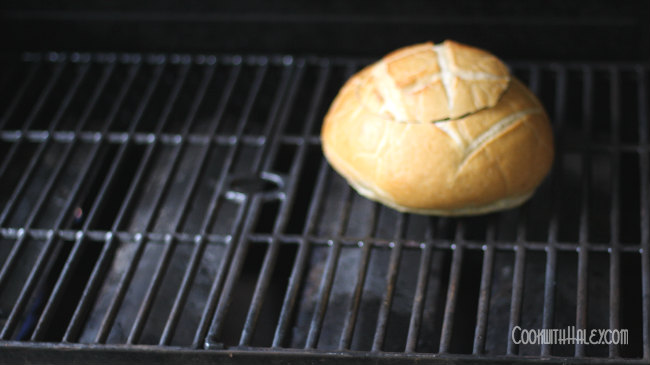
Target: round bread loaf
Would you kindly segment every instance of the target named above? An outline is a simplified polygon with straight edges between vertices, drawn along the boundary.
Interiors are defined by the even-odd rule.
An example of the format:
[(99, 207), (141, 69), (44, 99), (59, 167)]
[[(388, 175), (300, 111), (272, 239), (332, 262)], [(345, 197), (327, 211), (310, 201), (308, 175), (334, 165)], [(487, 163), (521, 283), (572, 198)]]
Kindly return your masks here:
[(359, 194), (401, 211), (444, 216), (481, 214), (517, 206), (529, 199), (550, 170), (554, 153), (552, 132), (548, 117), (539, 101), (526, 86), (512, 76), (500, 60), (486, 51), (447, 40), (441, 44), (425, 43), (399, 49), (357, 73), (346, 82), (333, 102), (324, 120), (321, 133), (323, 151), (331, 166), (344, 177)]

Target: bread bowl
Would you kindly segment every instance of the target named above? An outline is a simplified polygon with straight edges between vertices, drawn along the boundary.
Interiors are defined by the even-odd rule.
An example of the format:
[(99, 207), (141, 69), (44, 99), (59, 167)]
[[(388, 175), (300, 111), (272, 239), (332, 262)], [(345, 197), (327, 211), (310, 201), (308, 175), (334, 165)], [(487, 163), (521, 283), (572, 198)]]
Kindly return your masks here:
[(345, 83), (332, 103), (324, 119), (321, 134), (323, 153), (330, 164), (361, 195), (389, 206), (400, 211), (441, 216), (476, 215), (515, 207), (529, 199), (550, 170), (554, 156), (553, 135), (549, 119), (541, 103), (524, 84), (511, 75), (505, 64), (492, 54), (480, 49), (448, 40), (438, 45), (429, 42), (406, 47), (393, 52), (355, 74)]

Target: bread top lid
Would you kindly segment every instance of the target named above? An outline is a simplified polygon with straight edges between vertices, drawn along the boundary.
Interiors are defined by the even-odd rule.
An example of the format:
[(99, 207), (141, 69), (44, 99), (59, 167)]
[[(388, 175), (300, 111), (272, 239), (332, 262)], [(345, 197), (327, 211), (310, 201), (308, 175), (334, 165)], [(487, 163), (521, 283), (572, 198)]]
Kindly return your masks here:
[(431, 42), (409, 46), (392, 52), (360, 73), (361, 79), (357, 93), (362, 105), (385, 118), (401, 122), (423, 123), (458, 118), (495, 105), (510, 84), (510, 75), (506, 66), (496, 57), (486, 51), (452, 41), (448, 40), (436, 46)]

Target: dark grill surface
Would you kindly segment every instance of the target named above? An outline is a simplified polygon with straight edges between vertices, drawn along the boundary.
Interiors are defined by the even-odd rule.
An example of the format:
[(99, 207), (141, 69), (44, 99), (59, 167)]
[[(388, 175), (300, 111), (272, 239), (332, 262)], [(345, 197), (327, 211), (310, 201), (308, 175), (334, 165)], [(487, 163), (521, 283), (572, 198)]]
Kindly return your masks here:
[[(330, 359), (364, 361), (429, 359), (442, 361), (533, 360), (541, 358), (646, 363), (650, 358), (650, 189), (647, 64), (511, 63), (512, 69), (543, 101), (555, 126), (557, 150), (554, 170), (531, 201), (519, 209), (473, 218), (451, 219), (401, 214), (358, 196), (326, 163), (320, 149), (319, 132), (323, 115), (345, 79), (368, 62), (358, 59), (276, 56), (257, 57), (119, 54), (33, 53), (2, 59), (0, 78), (0, 341), (5, 359), (104, 356), (108, 359), (141, 358), (201, 362), (242, 358), (270, 361)], [(509, 332), (517, 324), (523, 328), (628, 328), (629, 345), (514, 345)]]

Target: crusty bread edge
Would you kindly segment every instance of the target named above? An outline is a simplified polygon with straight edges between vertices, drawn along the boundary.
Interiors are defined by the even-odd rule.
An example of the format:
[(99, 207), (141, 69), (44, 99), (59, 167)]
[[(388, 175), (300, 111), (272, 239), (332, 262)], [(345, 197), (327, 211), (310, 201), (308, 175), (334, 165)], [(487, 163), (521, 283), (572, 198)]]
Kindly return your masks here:
[(531, 198), (536, 189), (521, 195), (507, 197), (484, 205), (459, 208), (445, 209), (425, 209), (406, 207), (395, 203), (394, 199), (387, 192), (375, 185), (371, 188), (364, 184), (355, 169), (348, 165), (346, 161), (331, 151), (324, 145), (324, 151), (326, 158), (336, 170), (341, 170), (346, 173), (341, 174), (357, 193), (369, 199), (383, 204), (401, 212), (440, 216), (467, 216), (484, 214), (513, 208), (521, 205)]

